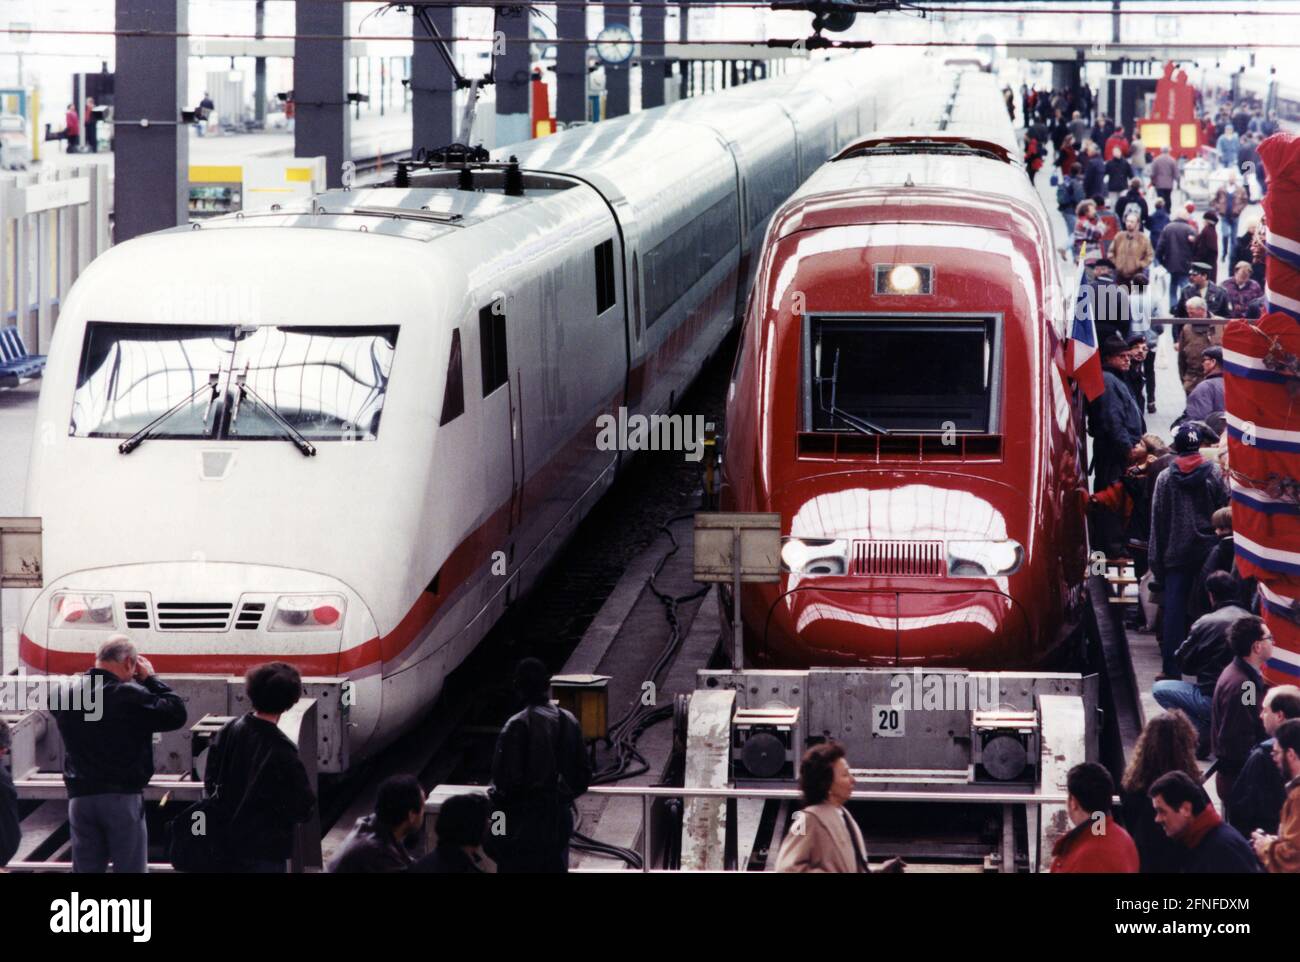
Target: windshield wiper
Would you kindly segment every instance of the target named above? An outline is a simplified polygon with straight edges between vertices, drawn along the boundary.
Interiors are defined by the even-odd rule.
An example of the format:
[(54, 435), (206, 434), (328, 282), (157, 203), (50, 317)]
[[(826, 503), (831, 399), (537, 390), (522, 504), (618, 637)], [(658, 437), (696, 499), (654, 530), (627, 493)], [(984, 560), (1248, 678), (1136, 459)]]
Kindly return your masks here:
[(875, 434), (888, 435), (888, 430), (862, 417), (850, 414), (838, 408), (835, 403), (837, 393), (838, 373), (840, 354), (840, 349), (836, 348), (831, 379), (831, 399), (829, 408), (823, 403), (819, 390), (819, 403), (824, 411), (842, 420), (848, 425), (861, 433), (869, 435)]
[(218, 394), (217, 387), (220, 377), (219, 373), (209, 373), (207, 384), (202, 385), (191, 394), (138, 431), (119, 445), (119, 453), (127, 455), (149, 437), (154, 429), (177, 413), (196, 398), (205, 389), (211, 391), (203, 422), (206, 428), (208, 418)]
[(267, 402), (250, 386), (246, 383), (247, 370), (237, 376), (238, 399), (230, 423), (229, 429), (232, 433), (238, 413), (238, 405), (246, 395), (251, 395), (267, 412), (282, 430), (284, 438), (292, 442), (304, 456), (316, 456), (316, 448), (271, 405)]

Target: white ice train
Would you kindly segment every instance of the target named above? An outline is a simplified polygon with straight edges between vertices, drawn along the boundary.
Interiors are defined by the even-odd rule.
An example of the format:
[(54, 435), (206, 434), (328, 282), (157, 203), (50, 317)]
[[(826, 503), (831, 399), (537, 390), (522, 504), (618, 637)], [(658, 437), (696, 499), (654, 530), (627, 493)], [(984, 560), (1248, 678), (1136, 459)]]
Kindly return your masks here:
[(348, 751), (353, 760), (376, 751), (414, 723), (511, 601), (526, 590), (612, 480), (623, 459), (597, 446), (597, 417), (620, 407), (648, 415), (671, 408), (731, 328), (768, 215), (834, 151), (871, 127), (909, 68), (902, 58), (876, 51), (708, 97), (569, 131), (518, 147), (519, 183), (500, 170), (475, 170), (468, 190), (453, 170), (412, 175), (411, 186), (328, 192), (299, 209), (229, 216), (132, 240), (108, 250), (83, 273), (64, 303), (49, 351), (28, 478), (26, 513), (43, 518), (45, 589), (29, 592), (20, 634), (20, 661), (31, 672), (82, 671), (109, 630), (127, 630), (160, 672), (230, 675), (272, 658), (292, 661), (307, 675), (344, 676), (355, 682)]

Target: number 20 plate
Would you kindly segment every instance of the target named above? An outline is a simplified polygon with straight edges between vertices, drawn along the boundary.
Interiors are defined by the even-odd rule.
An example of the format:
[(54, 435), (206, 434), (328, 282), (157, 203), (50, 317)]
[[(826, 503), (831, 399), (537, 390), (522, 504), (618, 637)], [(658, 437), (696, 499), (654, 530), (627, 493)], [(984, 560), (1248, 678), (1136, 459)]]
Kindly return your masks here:
[(905, 711), (889, 703), (873, 704), (871, 711), (873, 737), (903, 737), (905, 733)]

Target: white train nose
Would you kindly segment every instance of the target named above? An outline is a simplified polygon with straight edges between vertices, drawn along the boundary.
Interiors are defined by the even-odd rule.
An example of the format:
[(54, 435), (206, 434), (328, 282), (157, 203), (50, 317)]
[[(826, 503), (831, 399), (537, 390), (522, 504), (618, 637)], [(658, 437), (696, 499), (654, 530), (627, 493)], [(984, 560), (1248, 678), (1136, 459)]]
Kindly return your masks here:
[(375, 650), (375, 669), (379, 668), (377, 626), (367, 604), (341, 580), (317, 573), (255, 564), (193, 561), (126, 565), (75, 572), (59, 578), (36, 595), (26, 617), (20, 639), (20, 658), (29, 669), (52, 672), (80, 671), (89, 666), (99, 645), (114, 632), (126, 633), (161, 673), (242, 674), (251, 665), (275, 659), (294, 663), (305, 676), (365, 673), (366, 651)]

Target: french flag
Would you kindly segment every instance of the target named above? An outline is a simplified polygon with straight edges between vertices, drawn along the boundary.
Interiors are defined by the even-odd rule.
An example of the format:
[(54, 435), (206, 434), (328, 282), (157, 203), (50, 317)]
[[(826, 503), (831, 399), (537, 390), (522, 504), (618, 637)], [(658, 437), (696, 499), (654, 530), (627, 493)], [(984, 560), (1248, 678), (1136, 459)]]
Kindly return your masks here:
[(1085, 283), (1086, 245), (1080, 251), (1076, 294), (1071, 331), (1066, 347), (1066, 370), (1068, 375), (1076, 381), (1089, 401), (1093, 401), (1104, 392), (1104, 383), (1095, 324), (1093, 300)]

